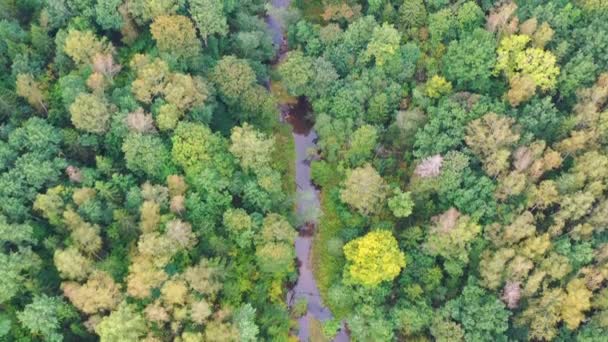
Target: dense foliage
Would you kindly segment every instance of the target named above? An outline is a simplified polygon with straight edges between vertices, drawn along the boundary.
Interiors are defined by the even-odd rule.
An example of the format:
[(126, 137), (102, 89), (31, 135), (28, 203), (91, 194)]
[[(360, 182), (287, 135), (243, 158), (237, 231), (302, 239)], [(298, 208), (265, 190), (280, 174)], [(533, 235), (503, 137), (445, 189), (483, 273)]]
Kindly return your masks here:
[(287, 340), (291, 330), (290, 316), (285, 302), (287, 283), (296, 279), (291, 206), (292, 176), (285, 172), (292, 153), (275, 149), (275, 142), (289, 135), (278, 123), (276, 102), (262, 85), (268, 77), (270, 62), (277, 50), (264, 21), (265, 1), (241, 1), (193, 0), (189, 1), (87, 0), (79, 1), (4, 1), (0, 3), (0, 104), (2, 111), (0, 138), (0, 341), (226, 341)]
[[(605, 341), (608, 327), (608, 30), (608, 3), (597, 0), (294, 0), (288, 8), (277, 8), (268, 0), (0, 0), (0, 341), (286, 341), (296, 339), (297, 317), (306, 313), (306, 301), (287, 306), (287, 290), (298, 279), (294, 245), (296, 237), (294, 150), (289, 127), (279, 122), (279, 107), (306, 98), (319, 140), (310, 155), (313, 180), (321, 191), (321, 212), (312, 250), (314, 273), (324, 303), (331, 311), (334, 319), (310, 324), (315, 341), (330, 339), (344, 322), (353, 341)], [(280, 29), (286, 33), (286, 52), (277, 59), (280, 48)], [(278, 22), (274, 30), (266, 20), (269, 14)]]
[(315, 243), (315, 272), (323, 298), (337, 318), (346, 322), (355, 341), (407, 340), (468, 341), (498, 341), (517, 340), (602, 341), (608, 326), (603, 305), (607, 276), (605, 217), (607, 182), (606, 120), (608, 112), (608, 71), (606, 63), (608, 8), (603, 2), (546, 0), (518, 1), (355, 0), (351, 1), (296, 1), (303, 15), (292, 20), (288, 31), (290, 51), (277, 69), (290, 95), (307, 97), (314, 109), (315, 127), (320, 137), (313, 167), (314, 181), (322, 188), (323, 215)]

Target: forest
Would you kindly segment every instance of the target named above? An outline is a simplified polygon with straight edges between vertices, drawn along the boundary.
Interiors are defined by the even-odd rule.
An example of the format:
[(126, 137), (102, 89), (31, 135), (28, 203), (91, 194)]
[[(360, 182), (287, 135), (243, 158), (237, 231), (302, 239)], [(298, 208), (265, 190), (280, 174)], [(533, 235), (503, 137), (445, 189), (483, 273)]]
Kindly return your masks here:
[[(155, 342), (302, 341), (375, 341), (450, 342), (565, 341), (604, 342), (608, 333), (608, 2), (599, 0), (0, 0), (0, 341), (15, 342)], [(308, 122), (313, 144), (304, 153), (316, 191), (305, 193), (298, 183), (298, 133), (293, 118)], [(290, 297), (310, 263), (313, 283), (330, 318), (316, 318), (306, 297)], [(300, 260), (295, 249), (301, 235), (311, 233), (310, 259)], [(318, 207), (295, 210), (311, 196), (318, 199)]]

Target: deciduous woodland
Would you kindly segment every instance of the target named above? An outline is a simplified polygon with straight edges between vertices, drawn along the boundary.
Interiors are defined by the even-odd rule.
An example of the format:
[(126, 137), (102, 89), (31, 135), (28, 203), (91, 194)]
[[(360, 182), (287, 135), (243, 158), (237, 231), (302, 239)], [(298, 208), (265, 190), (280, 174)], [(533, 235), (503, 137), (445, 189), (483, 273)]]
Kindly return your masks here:
[[(297, 341), (303, 328), (311, 341), (330, 341), (339, 334), (353, 341), (469, 341), (607, 341), (608, 331), (608, 2), (599, 0), (0, 0), (0, 342), (64, 341), (141, 342)], [(299, 210), (303, 194), (296, 188), (296, 147), (289, 116), (310, 122), (318, 138), (306, 157), (319, 198), (319, 207)], [(288, 294), (300, 276), (294, 243), (299, 233), (313, 234), (309, 261), (317, 290), (330, 318), (316, 319), (306, 299), (290, 300)], [(310, 318), (306, 327), (297, 323), (302, 316)]]

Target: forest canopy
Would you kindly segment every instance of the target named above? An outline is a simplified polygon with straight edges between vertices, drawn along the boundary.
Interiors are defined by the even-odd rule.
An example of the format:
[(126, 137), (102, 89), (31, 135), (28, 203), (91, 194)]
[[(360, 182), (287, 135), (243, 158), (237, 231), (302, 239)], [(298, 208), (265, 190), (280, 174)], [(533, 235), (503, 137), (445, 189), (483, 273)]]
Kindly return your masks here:
[[(589, 0), (290, 0), (0, 0), (0, 341), (100, 341), (104, 342), (295, 341), (309, 303), (288, 298), (299, 278), (296, 240), (312, 232), (311, 264), (322, 304), (331, 312), (331, 318), (306, 324), (311, 341), (329, 341), (340, 331), (354, 341), (605, 341), (608, 325), (608, 2)], [(304, 152), (320, 201), (319, 208), (296, 209), (312, 197), (297, 187), (297, 136), (311, 137), (313, 147)], [(303, 134), (291, 120), (295, 118), (311, 124)]]

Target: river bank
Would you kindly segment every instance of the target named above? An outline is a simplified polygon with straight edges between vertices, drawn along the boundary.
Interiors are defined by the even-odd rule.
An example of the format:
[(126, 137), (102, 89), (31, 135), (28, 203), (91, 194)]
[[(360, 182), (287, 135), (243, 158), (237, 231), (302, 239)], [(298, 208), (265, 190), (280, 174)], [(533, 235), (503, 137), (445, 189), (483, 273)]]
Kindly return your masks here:
[[(319, 291), (313, 272), (312, 256), (314, 237), (320, 211), (319, 191), (312, 182), (311, 175), (311, 164), (310, 151), (316, 150), (317, 135), (313, 128), (313, 123), (310, 116), (311, 109), (306, 100), (302, 98), (295, 103), (279, 103), (281, 114), (281, 120), (291, 125), (295, 148), (296, 210), (299, 234), (295, 242), (295, 246), (298, 268), (298, 277), (297, 281), (287, 294), (287, 303), (291, 307), (299, 301), (306, 300), (307, 306), (305, 314), (298, 318), (298, 337), (300, 341), (309, 341), (311, 337), (311, 327), (315, 325), (313, 320), (323, 322), (331, 319), (332, 315), (329, 309), (323, 305)], [(272, 31), (274, 43), (280, 48), (275, 64), (279, 63), (287, 51), (287, 46), (281, 21), (271, 14), (267, 18), (268, 27)], [(343, 326), (334, 340), (339, 342), (350, 341)], [(290, 0), (274, 0), (272, 5), (276, 8), (285, 8), (290, 5)]]

